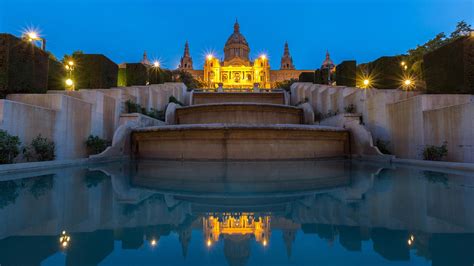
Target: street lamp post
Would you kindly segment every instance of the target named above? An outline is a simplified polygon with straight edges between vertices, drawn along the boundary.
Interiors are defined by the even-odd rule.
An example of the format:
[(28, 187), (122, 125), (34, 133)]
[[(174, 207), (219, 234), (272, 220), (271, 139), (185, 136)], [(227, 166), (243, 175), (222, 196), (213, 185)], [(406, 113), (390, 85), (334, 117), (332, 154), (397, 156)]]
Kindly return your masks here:
[(44, 50), (45, 50), (46, 46), (46, 39), (39, 36), (37, 32), (33, 31), (29, 31), (29, 32), (24, 33), (22, 37), (25, 40), (32, 43), (36, 41), (40, 41), (42, 42), (41, 49)]

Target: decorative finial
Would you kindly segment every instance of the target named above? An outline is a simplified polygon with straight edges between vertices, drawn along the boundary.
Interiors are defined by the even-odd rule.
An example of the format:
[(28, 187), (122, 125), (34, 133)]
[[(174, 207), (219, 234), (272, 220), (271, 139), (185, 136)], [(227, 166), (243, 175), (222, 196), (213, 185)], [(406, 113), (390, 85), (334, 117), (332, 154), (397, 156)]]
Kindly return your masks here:
[(237, 17), (234, 25), (234, 32), (239, 32), (240, 27), (238, 22)]

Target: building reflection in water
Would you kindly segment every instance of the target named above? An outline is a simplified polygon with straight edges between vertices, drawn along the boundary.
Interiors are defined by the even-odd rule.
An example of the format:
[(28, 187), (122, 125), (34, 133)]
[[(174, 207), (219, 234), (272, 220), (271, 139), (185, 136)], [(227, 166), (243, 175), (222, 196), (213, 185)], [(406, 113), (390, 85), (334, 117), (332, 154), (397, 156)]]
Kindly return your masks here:
[[(282, 241), (290, 258), (303, 259), (292, 255), (293, 246), (301, 238), (314, 239), (315, 235), (329, 243), (343, 247), (340, 256), (344, 257), (347, 251), (374, 252), (385, 261), (411, 261), (413, 256), (426, 258), (434, 265), (472, 265), (474, 260), (474, 184), (471, 177), (446, 173), (431, 173), (414, 169), (374, 167), (370, 165), (343, 162), (326, 164), (311, 162), (281, 162), (268, 164), (247, 163), (206, 163), (198, 174), (201, 187), (190, 186), (196, 167), (181, 163), (147, 164), (128, 169), (126, 165), (111, 165), (102, 169), (72, 169), (65, 171), (53, 170), (49, 173), (33, 176), (10, 177), (0, 182), (0, 265), (38, 265), (58, 253), (64, 252), (67, 265), (96, 265), (107, 260), (113, 252), (118, 256), (127, 256), (123, 250), (148, 249), (159, 255), (165, 239), (171, 236), (180, 242), (182, 256), (186, 258), (189, 252), (196, 254), (198, 250), (190, 248), (190, 242), (197, 241), (210, 255), (217, 247), (222, 248), (226, 262), (232, 265), (245, 265), (255, 252), (262, 252), (251, 243), (266, 249), (265, 256), (278, 256), (275, 246)], [(299, 245), (298, 250), (314, 260), (316, 251)], [(253, 182), (251, 178), (257, 175), (262, 182)], [(369, 251), (363, 248), (363, 243), (370, 243)], [(210, 174), (213, 178), (203, 183)], [(292, 183), (292, 178), (298, 178), (298, 182)], [(302, 261), (309, 265), (315, 261)], [(153, 174), (160, 171), (158, 179)], [(247, 193), (249, 185), (253, 193)]]
[(221, 236), (226, 239), (241, 238), (249, 238), (253, 237), (257, 243), (267, 246), (270, 236), (270, 215), (256, 216), (255, 213), (216, 213), (212, 214), (209, 214), (202, 218), (204, 238), (206, 241), (206, 245), (209, 246), (218, 241)]

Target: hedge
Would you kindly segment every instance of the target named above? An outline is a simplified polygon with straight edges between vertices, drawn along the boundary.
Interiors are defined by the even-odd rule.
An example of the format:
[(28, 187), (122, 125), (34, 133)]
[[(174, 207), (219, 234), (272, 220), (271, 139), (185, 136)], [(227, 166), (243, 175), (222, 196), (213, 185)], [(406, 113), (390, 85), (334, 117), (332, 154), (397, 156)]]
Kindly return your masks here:
[(113, 62), (109, 59), (103, 55), (99, 54), (75, 54), (74, 59), (77, 65), (74, 71), (74, 77), (76, 84), (76, 89), (85, 89), (108, 88), (115, 87), (117, 86), (118, 72), (118, 66)]
[(404, 59), (405, 61), (405, 56), (385, 56), (377, 59), (377, 60), (364, 64), (369, 76), (373, 79), (373, 86), (378, 89), (397, 89), (401, 87), (404, 75), (403, 70), (400, 64)]
[(423, 57), (423, 71), (428, 93), (461, 93), (474, 94), (474, 38), (464, 37), (445, 45), (434, 51), (427, 54)]
[(24, 41), (10, 34), (0, 34), (0, 98), (5, 98), (6, 94), (17, 93), (44, 93), (47, 91), (48, 77), (48, 60), (49, 56), (47, 53), (31, 43)]
[(148, 71), (149, 67), (141, 63), (126, 63), (125, 66), (125, 75), (126, 85), (124, 86), (142, 85), (146, 85), (148, 81)]
[(48, 90), (64, 90), (65, 88), (65, 81), (67, 77), (67, 74), (64, 65), (60, 62), (56, 60), (50, 58), (49, 60), (48, 75)]
[(355, 60), (351, 60), (349, 61), (344, 61), (340, 64), (336, 66), (336, 84), (340, 86), (356, 87), (356, 62)]
[(313, 72), (301, 72), (299, 76), (299, 82), (310, 82), (314, 83), (315, 79), (315, 73)]

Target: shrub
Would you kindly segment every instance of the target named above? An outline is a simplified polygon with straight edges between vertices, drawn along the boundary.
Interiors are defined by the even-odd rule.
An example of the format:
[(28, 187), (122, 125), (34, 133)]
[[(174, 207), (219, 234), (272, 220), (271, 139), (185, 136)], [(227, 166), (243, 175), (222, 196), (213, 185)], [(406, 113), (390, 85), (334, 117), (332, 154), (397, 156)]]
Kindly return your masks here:
[(385, 141), (380, 139), (377, 139), (376, 142), (376, 146), (379, 150), (381, 153), (386, 154), (391, 154), (391, 153), (388, 147), (389, 147), (390, 143), (389, 141)]
[(305, 103), (309, 102), (309, 98), (305, 97), (305, 98), (297, 103), (296, 102), (296, 106), (298, 106)]
[(110, 142), (97, 136), (90, 135), (87, 140), (86, 143), (87, 148), (88, 150), (88, 154), (98, 154), (104, 151), (110, 144)]
[(445, 157), (446, 157), (448, 152), (447, 147), (447, 142), (444, 142), (443, 145), (439, 146), (430, 145), (426, 146), (423, 152), (423, 159), (426, 160), (436, 161), (440, 161)]
[(20, 153), (20, 149), (19, 147), (21, 143), (18, 137), (17, 136), (13, 136), (9, 134), (5, 131), (4, 130), (0, 130), (0, 164), (8, 164), (12, 163), (16, 156)]
[[(138, 113), (143, 114), (156, 119), (164, 121), (165, 119), (165, 111), (160, 111), (153, 108), (149, 110), (147, 110), (139, 104), (135, 103), (131, 100), (127, 100), (126, 103), (127, 113)], [(178, 104), (182, 104), (172, 96), (169, 98), (173, 97), (176, 101)]]
[(141, 105), (136, 103), (131, 100), (127, 100), (125, 104), (126, 104), (126, 107), (127, 113), (142, 113), (142, 109)]
[(23, 149), (23, 154), (28, 162), (35, 161), (50, 161), (55, 159), (55, 145), (53, 141), (50, 141), (46, 138), (41, 136), (41, 134), (32, 140), (31, 144), (27, 146)]
[(176, 99), (174, 96), (170, 96), (169, 99), (169, 103), (173, 103), (183, 106), (184, 104)]
[(72, 56), (77, 63), (77, 67), (74, 71), (74, 75), (76, 80), (76, 89), (85, 89), (106, 88), (106, 89), (117, 86), (118, 74), (119, 68), (115, 63), (105, 56), (101, 54), (87, 54), (77, 53)]
[(301, 82), (310, 82), (314, 83), (315, 79), (315, 73), (313, 72), (301, 72), (298, 79), (300, 83)]
[(342, 86), (356, 87), (356, 62), (355, 60), (351, 60), (349, 61), (344, 61), (336, 67), (336, 79), (337, 85)]
[(474, 39), (471, 37), (463, 37), (444, 45), (437, 49), (424, 55), (423, 60), (423, 71), (428, 93), (433, 93), (452, 94), (459, 93), (474, 94), (474, 58), (473, 54), (474, 46)]
[(351, 105), (346, 106), (344, 109), (346, 113), (356, 113), (356, 108), (354, 104), (349, 104)]
[(278, 82), (276, 82), (274, 87), (277, 88), (283, 89), (284, 90), (290, 92), (291, 85), (296, 82), (298, 82), (298, 79), (293, 78), (291, 79)]

